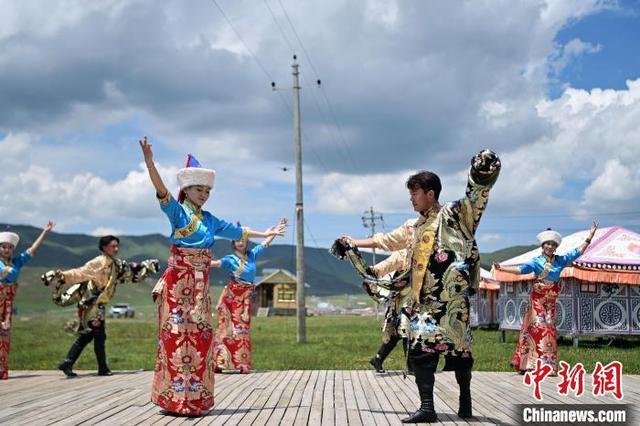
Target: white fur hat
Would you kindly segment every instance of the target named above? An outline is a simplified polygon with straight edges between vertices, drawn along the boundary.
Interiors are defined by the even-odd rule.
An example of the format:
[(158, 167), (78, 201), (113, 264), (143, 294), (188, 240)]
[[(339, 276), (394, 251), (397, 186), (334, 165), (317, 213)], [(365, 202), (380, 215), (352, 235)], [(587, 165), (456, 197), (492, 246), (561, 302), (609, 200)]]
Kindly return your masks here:
[(17, 246), (18, 242), (19, 242), (19, 238), (18, 234), (11, 232), (0, 232), (0, 244), (3, 243), (9, 243), (13, 245), (14, 247)]
[(177, 173), (177, 178), (180, 189), (181, 190), (194, 185), (206, 186), (213, 189), (215, 177), (215, 171), (211, 169), (207, 169), (199, 167), (187, 167), (180, 169)]
[(561, 234), (556, 231), (550, 230), (552, 229), (548, 229), (542, 232), (540, 232), (537, 236), (537, 238), (541, 246), (544, 242), (552, 241), (554, 242), (559, 246), (562, 240), (562, 238)]

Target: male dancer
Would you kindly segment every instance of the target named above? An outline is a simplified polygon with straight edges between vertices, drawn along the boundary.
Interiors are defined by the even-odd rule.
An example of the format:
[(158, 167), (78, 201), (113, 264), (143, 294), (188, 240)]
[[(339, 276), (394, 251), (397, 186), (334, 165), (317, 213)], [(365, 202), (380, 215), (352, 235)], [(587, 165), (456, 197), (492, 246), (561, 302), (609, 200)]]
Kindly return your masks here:
[[(52, 281), (57, 280), (52, 296), (53, 302), (61, 306), (67, 306), (77, 303), (78, 326), (77, 331), (78, 337), (69, 350), (67, 356), (58, 367), (67, 377), (74, 377), (78, 375), (71, 370), (73, 365), (89, 342), (94, 341), (94, 350), (98, 365), (98, 376), (109, 376), (113, 374), (107, 366), (105, 346), (106, 337), (105, 322), (105, 306), (114, 295), (117, 285), (128, 281), (133, 282), (141, 282), (147, 275), (157, 273), (159, 264), (157, 260), (145, 260), (139, 264), (127, 262), (116, 258), (119, 248), (119, 238), (109, 235), (99, 239), (99, 249), (102, 253), (81, 267), (65, 271), (49, 271), (41, 277), (47, 287)], [(67, 289), (63, 291), (63, 285), (71, 285)]]
[(424, 171), (411, 176), (406, 182), (413, 208), (420, 216), (407, 222), (389, 233), (374, 235), (371, 239), (355, 240), (345, 236), (339, 240), (344, 245), (395, 251), (408, 248), (407, 259), (411, 266), (411, 303), (401, 309), (410, 320), (409, 335), (410, 344), (409, 361), (414, 371), (421, 402), (419, 409), (411, 416), (402, 420), (404, 423), (437, 422), (433, 399), (434, 376), (440, 353), (445, 355), (445, 371), (454, 371), (460, 390), (458, 415), (462, 418), (472, 418), (472, 407), (470, 385), (473, 360), (470, 347), (472, 342), (470, 325), (468, 296), (473, 294), (478, 287), (480, 271), (479, 253), (475, 238), (475, 234), (482, 214), (487, 204), (489, 192), (498, 177), (501, 165), (497, 155), (489, 150), (483, 150), (472, 158), (465, 197), (441, 207), (438, 201), (442, 186), (439, 177), (432, 172)]

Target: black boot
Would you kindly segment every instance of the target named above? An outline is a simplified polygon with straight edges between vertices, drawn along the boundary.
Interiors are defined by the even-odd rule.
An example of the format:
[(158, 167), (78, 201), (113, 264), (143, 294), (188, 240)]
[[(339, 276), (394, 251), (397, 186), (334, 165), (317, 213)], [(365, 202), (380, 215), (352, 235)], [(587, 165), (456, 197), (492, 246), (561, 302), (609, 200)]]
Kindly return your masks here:
[(472, 410), (472, 403), (470, 387), (471, 377), (472, 379), (471, 369), (465, 369), (463, 370), (456, 370), (455, 373), (456, 380), (458, 384), (460, 389), (459, 404), (458, 416), (461, 418), (469, 418), (473, 417)]
[(94, 328), (94, 350), (98, 366), (98, 376), (109, 376), (114, 375), (107, 366), (105, 345), (106, 335), (104, 324), (100, 327)]
[(75, 377), (78, 375), (72, 371), (73, 365), (78, 358), (82, 352), (84, 348), (93, 338), (93, 334), (81, 335), (77, 338), (70, 348), (66, 358), (62, 363), (58, 365), (58, 369), (62, 371), (68, 377)]
[(65, 359), (63, 362), (58, 365), (58, 369), (62, 371), (68, 378), (76, 377), (77, 373), (73, 372), (72, 369), (73, 361), (69, 359)]
[(387, 343), (383, 343), (380, 347), (377, 353), (370, 361), (370, 363), (373, 367), (377, 373), (386, 373), (383, 367), (383, 363), (386, 358), (391, 352), (397, 344), (400, 339), (396, 337), (392, 337)]
[(386, 372), (383, 367), (382, 365), (383, 361), (377, 353), (373, 358), (371, 358), (369, 362), (377, 373), (384, 373)]
[(412, 415), (406, 418), (402, 419), (402, 423), (430, 423), (438, 421), (437, 414), (435, 411), (434, 404), (433, 391), (435, 379), (435, 367), (422, 365), (418, 362), (413, 362), (413, 366), (416, 382), (420, 396), (421, 404), (418, 410)]

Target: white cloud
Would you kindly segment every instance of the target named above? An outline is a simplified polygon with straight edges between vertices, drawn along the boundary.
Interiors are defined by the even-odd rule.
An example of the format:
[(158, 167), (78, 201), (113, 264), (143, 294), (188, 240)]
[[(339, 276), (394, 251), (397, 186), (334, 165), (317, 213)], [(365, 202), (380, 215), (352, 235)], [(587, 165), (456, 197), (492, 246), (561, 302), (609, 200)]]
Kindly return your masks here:
[(113, 228), (109, 227), (97, 227), (92, 232), (91, 230), (90, 235), (95, 236), (116, 235), (115, 236), (126, 234), (126, 232), (120, 229)]
[[(550, 57), (558, 67), (603, 47), (574, 38), (554, 56), (557, 31), (583, 17), (611, 6), (610, 1), (558, 0), (471, 2), (385, 2), (370, 0), (363, 9), (343, 0), (312, 2), (301, 8), (297, 2), (282, 0), (323, 81), (324, 92), (302, 90), (306, 202), (313, 213), (358, 213), (372, 204), (380, 211), (410, 211), (405, 182), (408, 176), (421, 168), (438, 172), (444, 183), (443, 201), (459, 198), (463, 194), (469, 157), (485, 146), (502, 153), (504, 171), (491, 197), (491, 205), (502, 211), (589, 208), (603, 202), (636, 202), (603, 188), (618, 178), (635, 192), (640, 81), (630, 81), (627, 91), (566, 89), (560, 99), (550, 100), (545, 97)], [(294, 173), (278, 170), (293, 163), (292, 117), (265, 75), (211, 2), (193, 3), (171, 0), (159, 4), (150, 0), (91, 2), (68, 0), (52, 6), (41, 1), (3, 2), (0, 8), (0, 66), (3, 71), (0, 105), (0, 144), (1, 186), (13, 189), (0, 195), (0, 219), (10, 222), (40, 222), (55, 214), (70, 229), (84, 223), (90, 231), (102, 226), (131, 231), (130, 221), (160, 217), (135, 141), (143, 131), (152, 138), (162, 172), (170, 180), (187, 152), (195, 153), (204, 166), (218, 170), (218, 182), (210, 207), (225, 217), (270, 222), (292, 206)], [(282, 87), (290, 86), (289, 49), (263, 4), (219, 3), (270, 76)], [(296, 45), (305, 78), (312, 82), (315, 74)], [(278, 2), (270, 1), (279, 22), (288, 33), (288, 25)], [(570, 186), (574, 178), (589, 186), (583, 195)], [(336, 117), (342, 129), (338, 133), (330, 116)], [(128, 224), (101, 224), (119, 218)], [(327, 109), (323, 94), (331, 100), (332, 110)], [(280, 92), (289, 104), (290, 93)]]
[(477, 240), (481, 243), (495, 243), (499, 242), (503, 240), (503, 238), (501, 234), (491, 233), (483, 233), (481, 232)]
[(559, 47), (550, 60), (550, 66), (554, 74), (558, 75), (565, 68), (573, 61), (577, 58), (585, 54), (593, 54), (601, 51), (603, 47), (601, 44), (594, 44), (587, 42), (585, 42), (578, 38), (574, 38), (564, 45)]
[[(576, 213), (592, 211), (632, 211), (640, 208), (640, 159), (640, 80), (627, 81), (627, 90), (608, 90), (594, 89), (590, 91), (569, 88), (557, 100), (542, 100), (538, 106), (539, 117), (552, 125), (553, 133), (531, 145), (521, 147), (503, 156), (503, 172), (493, 197), (502, 209), (515, 204), (524, 211), (565, 210)], [(586, 189), (582, 193), (581, 185), (575, 186), (575, 180), (586, 183)]]
[[(65, 180), (45, 166), (31, 164), (25, 154), (33, 148), (30, 136), (9, 134), (0, 143), (3, 154), (1, 158), (4, 173), (0, 178), (0, 183), (11, 191), (3, 191), (0, 195), (0, 216), (5, 221), (12, 223), (40, 223), (52, 218), (63, 229), (70, 225), (109, 218), (141, 218), (158, 216), (158, 205), (154, 198), (154, 192), (145, 167), (141, 162), (137, 168), (119, 179), (110, 181), (87, 172), (75, 174)], [(168, 187), (176, 187), (175, 174), (178, 168), (159, 165), (159, 170)]]

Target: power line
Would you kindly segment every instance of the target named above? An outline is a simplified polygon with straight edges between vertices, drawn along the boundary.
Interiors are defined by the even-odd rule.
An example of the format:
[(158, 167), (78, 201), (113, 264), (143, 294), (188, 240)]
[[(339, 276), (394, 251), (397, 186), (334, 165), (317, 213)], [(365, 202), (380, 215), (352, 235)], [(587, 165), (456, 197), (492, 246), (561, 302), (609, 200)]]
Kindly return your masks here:
[(285, 33), (283, 29), (278, 20), (277, 20), (275, 15), (267, 0), (263, 0), (270, 13), (274, 21), (286, 43), (291, 51), (292, 54), (295, 54), (295, 50), (292, 45)]
[(212, 0), (212, 1), (218, 9), (223, 17), (226, 21), (229, 26), (234, 32), (245, 48), (250, 55), (258, 65), (264, 74), (268, 77), (269, 81), (273, 81), (273, 79), (261, 62), (249, 47), (240, 34), (236, 29), (216, 0)]
[[(304, 52), (308, 62), (313, 70), (316, 77), (316, 81), (319, 83), (321, 81), (318, 74), (315, 69), (306, 50), (283, 4), (280, 1), (280, 5), (292, 31), (294, 34)], [(324, 111), (320, 106), (317, 95), (312, 90), (312, 99), (316, 108), (320, 114), (323, 120), (332, 140), (338, 145), (338, 140), (335, 136), (331, 127), (330, 121)], [(295, 51), (290, 41), (275, 15), (274, 11), (268, 4), (267, 0), (264, 1), (285, 42), (289, 47), (294, 55)], [(301, 74), (306, 87), (310, 87), (305, 75), (306, 74)], [(345, 166), (349, 167), (348, 162), (345, 162)], [(319, 84), (320, 89), (322, 90), (322, 86)], [(342, 153), (338, 149), (337, 153)]]
[[(344, 150), (347, 154), (347, 158), (351, 161), (351, 167), (357, 168), (357, 164), (346, 142), (330, 101), (323, 88), (320, 84), (320, 90), (325, 100), (329, 111), (329, 115), (332, 119), (338, 132), (339, 138), (334, 140), (340, 141)], [(320, 82), (321, 80), (312, 60), (299, 35), (284, 5), (281, 0), (278, 0), (285, 17), (301, 48), (305, 57), (313, 72), (317, 81)], [(375, 201), (370, 187), (365, 183), (364, 187), (365, 187), (371, 203)], [(315, 93), (313, 93), (314, 101), (324, 120), (326, 120), (326, 117), (315, 97)], [(303, 79), (306, 83), (305, 77), (303, 74)], [(332, 131), (331, 133), (332, 138), (334, 137)], [(326, 127), (330, 130), (330, 125)], [(358, 178), (362, 179), (359, 175)]]

